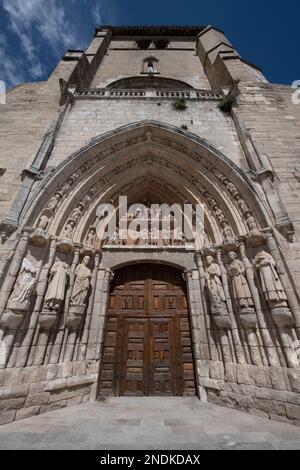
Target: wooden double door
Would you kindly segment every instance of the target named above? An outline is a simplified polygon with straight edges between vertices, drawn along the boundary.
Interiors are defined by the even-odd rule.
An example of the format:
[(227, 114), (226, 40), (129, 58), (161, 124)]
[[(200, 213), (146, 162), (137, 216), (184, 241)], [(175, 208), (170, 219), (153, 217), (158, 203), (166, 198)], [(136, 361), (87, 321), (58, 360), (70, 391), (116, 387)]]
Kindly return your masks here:
[(166, 266), (145, 264), (125, 267), (116, 272), (112, 286), (105, 333), (101, 374), (100, 381), (100, 395), (129, 396), (173, 396), (196, 395), (196, 388), (190, 324), (184, 282), (180, 271)]

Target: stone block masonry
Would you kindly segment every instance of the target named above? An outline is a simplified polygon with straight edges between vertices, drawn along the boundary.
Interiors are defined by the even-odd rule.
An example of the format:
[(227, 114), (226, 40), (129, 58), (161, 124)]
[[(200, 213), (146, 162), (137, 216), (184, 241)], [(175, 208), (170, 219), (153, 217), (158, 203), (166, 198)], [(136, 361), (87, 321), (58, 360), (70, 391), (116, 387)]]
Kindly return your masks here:
[[(183, 383), (201, 399), (256, 415), (300, 425), (300, 212), (299, 207), (300, 105), (293, 104), (291, 87), (268, 83), (261, 70), (244, 60), (222, 31), (212, 26), (200, 27), (105, 27), (97, 29), (88, 50), (68, 50), (46, 82), (19, 85), (9, 92), (6, 105), (0, 105), (0, 348), (0, 425), (95, 400), (104, 395), (140, 395), (146, 384), (163, 394), (172, 394)], [(202, 204), (205, 224), (201, 247), (198, 240), (176, 239), (174, 218), (168, 238), (164, 236), (162, 213), (156, 240), (151, 227), (144, 228), (151, 236), (146, 240), (121, 239), (119, 222), (105, 241), (102, 236), (107, 227), (107, 217), (97, 209), (102, 204), (110, 204), (117, 221), (119, 195), (127, 195), (129, 205), (144, 202), (146, 215), (152, 203), (178, 204), (183, 214), (185, 204)], [(182, 364), (175, 364), (170, 345), (174, 337)], [(167, 372), (160, 374), (163, 366), (165, 371), (176, 369), (176, 385)], [(196, 234), (196, 222), (192, 219), (191, 225)], [(139, 220), (135, 212), (128, 219)], [(183, 308), (186, 318), (179, 317)]]

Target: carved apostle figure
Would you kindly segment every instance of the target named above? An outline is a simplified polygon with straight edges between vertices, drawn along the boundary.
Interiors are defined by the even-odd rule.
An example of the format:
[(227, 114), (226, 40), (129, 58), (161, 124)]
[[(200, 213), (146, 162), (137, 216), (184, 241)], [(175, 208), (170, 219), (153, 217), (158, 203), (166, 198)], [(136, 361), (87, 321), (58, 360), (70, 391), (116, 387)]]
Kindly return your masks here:
[(85, 256), (81, 264), (76, 268), (75, 273), (75, 279), (71, 301), (71, 306), (84, 306), (86, 301), (90, 284), (90, 280), (92, 275), (91, 271), (88, 267), (90, 260), (90, 256)]
[(229, 255), (230, 263), (228, 267), (228, 273), (231, 279), (232, 284), (233, 296), (236, 302), (238, 307), (242, 309), (249, 308), (253, 308), (254, 305), (249, 286), (247, 280), (245, 276), (245, 267), (242, 261), (238, 259), (238, 255), (234, 252), (230, 252)]
[(52, 268), (50, 272), (50, 280), (47, 292), (45, 298), (45, 306), (51, 309), (59, 310), (64, 300), (65, 296), (65, 291), (67, 283), (67, 277), (69, 272), (69, 268), (68, 264), (61, 261), (57, 259)]
[(35, 287), (36, 281), (37, 270), (30, 261), (26, 258), (24, 258), (22, 264), (18, 277), (15, 284), (14, 290), (10, 298), (10, 302), (15, 302), (21, 304), (25, 304), (26, 302), (30, 302), (31, 296)]
[(276, 264), (274, 259), (269, 253), (262, 251), (256, 255), (253, 262), (254, 266), (259, 274), (263, 292), (267, 301), (271, 306), (275, 304), (285, 304), (286, 306), (287, 299), (284, 288), (282, 284), (276, 269)]
[(214, 262), (213, 256), (207, 256), (206, 260), (207, 262), (207, 267), (205, 275), (206, 279), (206, 283), (209, 295), (209, 297), (212, 309), (218, 311), (218, 313), (222, 313), (220, 312), (226, 310), (226, 299), (221, 278), (221, 272), (220, 268), (218, 264)]

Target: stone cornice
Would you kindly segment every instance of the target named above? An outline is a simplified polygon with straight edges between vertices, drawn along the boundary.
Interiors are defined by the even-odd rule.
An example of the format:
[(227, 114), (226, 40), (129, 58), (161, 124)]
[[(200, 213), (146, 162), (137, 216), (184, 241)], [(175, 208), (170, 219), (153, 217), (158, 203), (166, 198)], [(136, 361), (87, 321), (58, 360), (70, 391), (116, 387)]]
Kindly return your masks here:
[(109, 25), (97, 28), (96, 27), (95, 35), (102, 31), (111, 31), (114, 36), (133, 36), (137, 37), (144, 36), (160, 36), (197, 37), (197, 35), (205, 29), (205, 26), (112, 26)]

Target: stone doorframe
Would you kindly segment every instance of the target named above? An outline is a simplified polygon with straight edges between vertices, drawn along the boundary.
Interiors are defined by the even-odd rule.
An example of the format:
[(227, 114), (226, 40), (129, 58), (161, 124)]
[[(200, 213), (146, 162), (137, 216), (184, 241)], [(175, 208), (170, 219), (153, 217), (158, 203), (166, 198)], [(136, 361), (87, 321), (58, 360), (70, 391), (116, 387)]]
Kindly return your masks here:
[[(200, 372), (201, 362), (201, 346), (206, 343), (205, 337), (206, 331), (203, 295), (200, 281), (199, 270), (195, 261), (195, 251), (191, 249), (172, 247), (168, 249), (148, 248), (135, 249), (122, 247), (112, 249), (103, 249), (102, 258), (98, 273), (97, 287), (94, 303), (94, 312), (99, 312), (97, 325), (99, 338), (99, 347), (95, 358), (99, 363), (99, 373), (101, 368), (102, 358), (102, 349), (104, 341), (105, 327), (105, 322), (107, 316), (111, 282), (114, 276), (114, 271), (125, 266), (143, 263), (167, 265), (172, 266), (182, 271), (183, 276), (186, 282), (188, 309), (190, 316), (190, 321), (197, 388), (197, 396), (202, 402), (207, 400), (205, 388), (201, 384), (201, 376)], [(96, 400), (99, 392), (99, 379), (97, 385), (92, 389), (91, 400)]]

